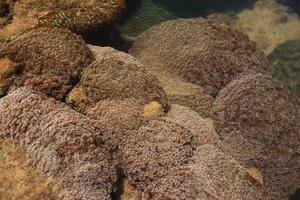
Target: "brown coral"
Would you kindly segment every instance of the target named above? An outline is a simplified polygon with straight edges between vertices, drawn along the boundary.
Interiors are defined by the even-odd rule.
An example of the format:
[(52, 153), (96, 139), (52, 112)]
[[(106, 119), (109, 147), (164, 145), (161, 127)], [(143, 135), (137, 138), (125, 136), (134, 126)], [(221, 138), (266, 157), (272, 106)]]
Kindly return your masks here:
[(295, 191), (300, 184), (300, 158), (299, 154), (300, 138), (300, 102), (288, 90), (269, 76), (260, 74), (251, 74), (234, 81), (221, 91), (214, 104), (216, 117), (216, 129), (224, 145), (223, 149), (229, 153), (243, 165), (247, 168), (255, 167), (263, 174), (266, 187), (270, 190), (272, 198), (277, 199), (287, 199), (289, 194)]
[(42, 95), (35, 93), (30, 89), (26, 88), (20, 88), (0, 100), (0, 110), (1, 114), (0, 123), (0, 137), (11, 138), (17, 142), (26, 149), (27, 156), (32, 165), (36, 166), (42, 173), (48, 176), (52, 176), (63, 181), (60, 194), (60, 198), (65, 199), (107, 199), (112, 191), (114, 181), (116, 181), (116, 174), (115, 169), (111, 162), (109, 151), (103, 144), (102, 138), (102, 132), (94, 126), (92, 121), (80, 114), (71, 110), (65, 105), (61, 103)]
[(182, 200), (189, 199), (193, 200), (200, 199), (210, 200), (221, 199), (252, 200), (264, 200), (269, 199), (267, 192), (260, 182), (254, 178), (237, 162), (211, 145), (204, 145), (199, 148), (197, 154), (196, 153), (194, 163), (185, 166), (181, 166), (170, 171), (166, 176), (150, 186), (146, 191), (148, 195), (149, 199), (171, 199)]
[[(29, 32), (8, 43), (1, 49), (0, 58), (4, 59), (8, 59), (12, 62), (17, 64), (21, 69), (17, 70), (17, 74), (12, 72), (10, 76), (5, 77), (1, 76), (1, 82), (13, 83), (10, 88), (13, 89), (23, 86), (30, 86), (37, 90), (54, 97), (59, 100), (62, 100), (76, 82), (83, 68), (91, 63), (93, 59), (93, 56), (89, 49), (80, 36), (74, 34), (67, 30), (58, 28), (40, 28)], [(17, 77), (13, 81), (11, 80), (13, 76)]]
[(0, 31), (0, 34), (8, 38), (13, 38), (37, 26), (55, 26), (67, 28), (74, 32), (82, 32), (88, 29), (102, 27), (111, 23), (116, 19), (125, 6), (125, 0), (57, 0), (18, 0), (13, 7), (14, 14), (14, 18), (11, 23), (7, 25), (4, 29)]
[(143, 106), (136, 100), (132, 98), (121, 100), (104, 100), (97, 103), (94, 107), (90, 108), (87, 112), (87, 116), (95, 121), (95, 125), (102, 130), (104, 130), (103, 138), (106, 144), (113, 148), (118, 150), (120, 148), (126, 143), (128, 137), (132, 134), (132, 130), (137, 130), (143, 124), (147, 121), (143, 116)]
[(192, 83), (201, 87), (209, 94), (216, 96), (219, 90), (226, 86), (229, 82), (236, 78), (242, 72), (252, 71), (265, 73), (269, 72), (267, 60), (262, 52), (258, 50), (255, 44), (249, 40), (246, 35), (236, 30), (223, 25), (218, 24), (212, 21), (199, 18), (197, 19), (181, 19), (168, 21), (153, 27), (146, 31), (138, 37), (130, 51), (130, 53), (139, 59), (149, 69), (158, 73), (164, 73), (173, 74), (185, 81)]
[(128, 178), (129, 182), (139, 189), (143, 189), (152, 182), (157, 180), (162, 177), (172, 168), (180, 165), (189, 161), (193, 153), (195, 146), (193, 139), (193, 137), (189, 131), (183, 127), (173, 122), (165, 120), (154, 120), (142, 126), (129, 137), (122, 151), (122, 166)]
[(212, 113), (212, 106), (214, 99), (209, 95), (200, 87), (196, 85), (183, 81), (176, 77), (169, 74), (158, 72), (160, 73), (154, 73), (159, 79), (160, 82), (167, 96), (170, 103), (177, 104), (188, 107), (192, 108), (193, 110), (197, 112), (203, 117), (211, 117)]
[(145, 70), (142, 64), (133, 57), (122, 52), (107, 47), (105, 48), (98, 48), (97, 53), (95, 56), (96, 60), (84, 70), (80, 81), (77, 85), (74, 90), (78, 91), (77, 96), (72, 92), (67, 99), (67, 103), (72, 104), (77, 110), (84, 111), (99, 101), (109, 99), (118, 99), (120, 100), (128, 98), (134, 98), (144, 103), (149, 103), (152, 101), (157, 101), (164, 107), (168, 106), (164, 91), (161, 87), (159, 82), (156, 77), (148, 73)]
[(195, 144), (198, 146), (209, 144), (217, 146), (219, 145), (219, 137), (213, 127), (209, 124), (210, 122), (202, 118), (199, 114), (187, 107), (182, 106), (174, 104), (173, 104), (168, 112), (165, 117), (181, 125), (190, 131), (190, 132), (194, 138)]

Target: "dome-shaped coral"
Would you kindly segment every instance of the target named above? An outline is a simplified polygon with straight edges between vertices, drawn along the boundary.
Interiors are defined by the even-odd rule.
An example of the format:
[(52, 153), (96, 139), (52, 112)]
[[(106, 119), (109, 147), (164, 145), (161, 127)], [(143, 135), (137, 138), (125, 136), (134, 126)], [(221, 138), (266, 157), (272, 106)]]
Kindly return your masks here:
[(236, 30), (209, 20), (199, 18), (197, 19), (183, 19), (168, 21), (153, 27), (146, 31), (138, 37), (130, 51), (130, 53), (139, 59), (149, 69), (156, 72), (161, 73), (161, 72), (174, 74), (185, 81), (195, 84), (201, 87), (209, 94), (216, 96), (220, 90), (241, 73), (251, 71), (265, 73), (269, 71), (267, 61), (263, 53), (257, 49), (256, 45), (248, 39), (246, 35)]
[(34, 27), (41, 26), (55, 26), (67, 28), (74, 32), (81, 32), (91, 28), (95, 28), (102, 27), (114, 21), (125, 6), (125, 0), (18, 0), (13, 7), (14, 15), (13, 21), (0, 31), (0, 35), (4, 35), (8, 38), (13, 38), (25, 32)]
[(214, 99), (209, 95), (200, 87), (196, 85), (183, 81), (169, 74), (157, 73), (154, 72), (153, 74), (158, 77), (161, 84), (167, 96), (169, 102), (174, 104), (178, 104), (184, 106), (192, 108), (193, 110), (197, 112), (203, 117), (211, 117), (212, 111), (212, 109), (211, 109)]
[(93, 56), (91, 52), (80, 36), (78, 36), (67, 30), (59, 28), (39, 28), (26, 33), (5, 45), (1, 48), (0, 59), (8, 59), (12, 62), (17, 64), (19, 69), (14, 71), (10, 76), (6, 77), (1, 76), (1, 82), (5, 82), (15, 76), (14, 81), (8, 81), (12, 84), (10, 88), (13, 89), (23, 86), (30, 86), (37, 90), (54, 97), (59, 100), (62, 100), (76, 82), (83, 68), (90, 64), (93, 60)]
[(213, 127), (209, 124), (210, 122), (204, 119), (197, 113), (189, 108), (174, 104), (173, 104), (168, 112), (165, 117), (183, 126), (188, 129), (194, 138), (195, 144), (198, 146), (209, 144), (217, 146), (219, 145), (219, 138)]
[(116, 175), (115, 168), (111, 163), (111, 157), (108, 148), (103, 145), (102, 132), (92, 124), (94, 123), (84, 116), (70, 109), (64, 104), (37, 93), (27, 88), (20, 88), (0, 100), (0, 111), (1, 115), (0, 122), (0, 136), (13, 139), (25, 148), (29, 161), (40, 170), (43, 174), (54, 177), (62, 181), (62, 188), (60, 195), (64, 200), (83, 199), (107, 199), (113, 188), (113, 184), (116, 180)]
[(137, 100), (130, 98), (129, 99), (119, 100), (106, 100), (100, 101), (92, 108), (88, 109), (87, 114), (88, 117), (95, 121), (95, 125), (99, 128), (104, 131), (103, 138), (106, 144), (113, 148), (120, 148), (126, 143), (127, 139), (132, 132), (132, 130), (137, 130), (143, 124), (147, 121), (143, 116), (143, 106)]
[(277, 199), (286, 199), (300, 184), (300, 175), (299, 171), (300, 157), (299, 153), (300, 139), (300, 126), (299, 122), (300, 118), (300, 103), (288, 90), (269, 76), (260, 74), (249, 74), (233, 82), (221, 91), (214, 104), (216, 119), (216, 129), (224, 145), (223, 149), (230, 154), (244, 166), (248, 168), (254, 167), (260, 170), (264, 177), (264, 182), (266, 186), (270, 191), (272, 198)]
[(152, 182), (164, 176), (172, 168), (187, 162), (192, 157), (195, 146), (193, 139), (193, 137), (189, 131), (183, 127), (173, 122), (165, 120), (154, 120), (142, 126), (129, 137), (122, 151), (122, 166), (125, 173), (128, 177), (129, 182), (138, 188), (143, 189)]
[[(149, 103), (152, 101), (157, 101), (164, 107), (168, 106), (164, 91), (161, 87), (159, 82), (156, 77), (148, 73), (144, 68), (142, 64), (133, 57), (129, 55), (107, 47), (108, 48), (98, 48), (95, 56), (96, 60), (86, 68), (84, 70), (81, 78), (74, 90), (78, 91), (76, 95), (69, 95), (67, 102), (72, 105), (77, 109), (81, 111), (84, 111), (99, 101), (107, 99), (118, 99), (120, 100), (128, 98), (135, 98), (135, 99), (145, 103)], [(85, 102), (81, 100), (85, 98)]]
[(210, 200), (221, 199), (252, 200), (265, 200), (269, 199), (268, 194), (262, 184), (255, 179), (237, 162), (211, 145), (202, 145), (196, 154), (194, 163), (172, 169), (168, 172), (166, 176), (150, 186), (146, 189), (146, 193), (149, 199), (175, 199), (182, 200), (189, 199), (193, 200), (200, 199)]

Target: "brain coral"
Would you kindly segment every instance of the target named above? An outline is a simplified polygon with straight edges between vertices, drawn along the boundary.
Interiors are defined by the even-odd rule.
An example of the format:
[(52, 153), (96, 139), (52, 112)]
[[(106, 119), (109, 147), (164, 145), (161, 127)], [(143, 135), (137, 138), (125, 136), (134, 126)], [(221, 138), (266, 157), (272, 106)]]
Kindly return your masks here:
[(139, 59), (149, 69), (158, 73), (162, 72), (174, 74), (183, 80), (192, 83), (201, 87), (209, 94), (216, 96), (219, 90), (226, 86), (229, 82), (237, 77), (240, 73), (250, 71), (265, 73), (269, 71), (267, 61), (263, 53), (257, 49), (256, 45), (248, 39), (246, 35), (236, 30), (223, 25), (218, 24), (212, 21), (199, 18), (193, 19), (181, 19), (168, 21), (153, 27), (146, 31), (138, 37), (130, 51), (130, 53)]
[(148, 199), (175, 199), (182, 200), (189, 199), (193, 200), (200, 199), (210, 200), (221, 199), (252, 200), (265, 200), (269, 199), (268, 195), (264, 187), (240, 165), (234, 160), (211, 145), (203, 145), (198, 150), (196, 154), (194, 163), (172, 169), (166, 176), (153, 184), (146, 189), (145, 192)]
[(0, 34), (10, 38), (17, 36), (34, 27), (41, 26), (55, 26), (67, 28), (76, 32), (81, 32), (88, 29), (98, 27), (102, 27), (114, 21), (125, 6), (125, 0), (50, 0), (18, 0), (13, 7), (14, 14), (14, 18), (11, 23), (6, 26), (0, 33)]
[(165, 120), (154, 120), (142, 126), (139, 129), (134, 131), (128, 139), (122, 151), (122, 166), (125, 173), (128, 177), (129, 182), (139, 189), (143, 189), (152, 182), (162, 177), (172, 168), (187, 162), (192, 157), (195, 146), (193, 139), (193, 137), (189, 131), (183, 127), (171, 121)]
[(191, 108), (195, 111), (199, 113), (202, 117), (211, 117), (212, 113), (212, 109), (211, 109), (214, 99), (209, 95), (200, 87), (198, 86), (181, 80), (176, 77), (169, 74), (165, 74), (160, 72), (158, 73), (152, 73), (156, 76), (157, 76), (165, 92), (170, 103), (177, 104), (184, 106), (190, 107)]
[[(1, 76), (1, 82), (6, 82), (15, 76), (14, 82), (11, 80), (7, 82), (12, 83), (10, 88), (13, 89), (23, 86), (30, 86), (37, 90), (61, 100), (64, 98), (71, 88), (73, 84), (75, 84), (83, 68), (91, 63), (93, 59), (93, 55), (80, 36), (78, 36), (67, 30), (59, 28), (47, 28), (45, 27), (36, 29), (24, 34), (16, 39), (8, 43), (1, 48), (0, 57), (1, 61), (8, 59), (19, 66), (17, 71), (12, 69), (15, 73), (10, 73), (6, 77)], [(9, 88), (6, 83), (6, 86), (0, 90)]]
[(0, 111), (1, 115), (0, 122), (0, 136), (6, 138), (11, 138), (25, 148), (29, 161), (40, 170), (39, 171), (48, 176), (52, 176), (62, 181), (62, 186), (59, 196), (63, 199), (69, 200), (78, 199), (107, 199), (112, 191), (114, 181), (116, 181), (116, 174), (114, 166), (111, 163), (111, 157), (106, 146), (103, 145), (102, 136), (102, 132), (94, 126), (92, 121), (80, 114), (70, 109), (64, 104), (42, 95), (34, 92), (30, 89), (26, 88), (20, 88), (0, 100)]
[(167, 106), (167, 102), (164, 91), (161, 87), (159, 82), (156, 77), (148, 73), (144, 68), (142, 64), (133, 57), (129, 55), (107, 47), (108, 48), (98, 48), (95, 56), (96, 60), (84, 70), (80, 81), (75, 88), (68, 96), (67, 102), (79, 110), (83, 111), (92, 106), (100, 100), (111, 99), (119, 99), (134, 98), (145, 103), (148, 103), (152, 101), (158, 101), (164, 108)]
[(249, 74), (233, 82), (221, 91), (214, 104), (216, 119), (216, 129), (224, 145), (223, 149), (230, 154), (244, 166), (247, 168), (255, 167), (261, 171), (264, 177), (264, 182), (274, 199), (287, 199), (289, 194), (295, 191), (300, 184), (300, 156), (299, 152), (300, 140), (300, 103), (287, 89), (267, 75), (257, 74)]
[(275, 50), (270, 54), (268, 58), (272, 66), (273, 76), (278, 79), (284, 82), (286, 86), (287, 86), (295, 93), (298, 98), (300, 98), (300, 72), (299, 74), (300, 68), (300, 40), (291, 40), (282, 44), (275, 48)]
[(96, 122), (95, 126), (99, 128), (104, 131), (103, 136), (105, 143), (114, 148), (121, 148), (127, 140), (127, 139), (132, 132), (132, 130), (137, 130), (143, 124), (147, 121), (143, 116), (143, 106), (136, 100), (132, 98), (121, 100), (106, 100), (100, 101), (93, 107), (87, 110), (87, 116)]
[(168, 112), (165, 117), (183, 126), (188, 129), (193, 136), (196, 145), (199, 146), (207, 144), (218, 145), (219, 143), (219, 139), (218, 135), (208, 121), (202, 118), (199, 114), (187, 107), (182, 106), (174, 104), (172, 104)]

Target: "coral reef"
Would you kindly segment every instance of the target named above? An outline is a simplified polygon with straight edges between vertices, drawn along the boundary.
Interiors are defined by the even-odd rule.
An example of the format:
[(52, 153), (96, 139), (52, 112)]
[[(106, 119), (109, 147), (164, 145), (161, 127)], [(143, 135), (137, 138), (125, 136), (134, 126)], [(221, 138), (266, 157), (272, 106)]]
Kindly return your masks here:
[(226, 152), (231, 155), (245, 167), (250, 168), (255, 167), (264, 175), (264, 182), (269, 191), (273, 199), (287, 199), (289, 195), (295, 191), (300, 184), (300, 175), (299, 170), (300, 158), (299, 154), (300, 136), (300, 126), (299, 122), (300, 118), (300, 103), (292, 93), (280, 83), (275, 81), (269, 75), (255, 74), (250, 74), (234, 81), (222, 90), (214, 103), (216, 131), (219, 135), (223, 145), (222, 149)]
[(100, 101), (93, 107), (87, 110), (87, 116), (95, 121), (95, 125), (99, 128), (104, 131), (103, 135), (103, 139), (106, 144), (117, 151), (123, 147), (126, 142), (128, 137), (132, 134), (132, 130), (137, 130), (143, 124), (148, 121), (143, 117), (143, 107), (140, 102), (132, 98), (121, 100), (106, 100)]
[(259, 182), (249, 174), (247, 170), (240, 165), (234, 160), (211, 145), (202, 145), (198, 150), (194, 157), (194, 163), (187, 165), (178, 167), (171, 170), (167, 173), (167, 176), (156, 182), (146, 189), (145, 196), (149, 199), (175, 199), (182, 200), (189, 199), (193, 200), (198, 199), (204, 199), (208, 200), (219, 199), (255, 200), (264, 200), (269, 199), (268, 194), (260, 182)]
[(236, 30), (209, 20), (199, 18), (195, 19), (183, 19), (168, 21), (153, 27), (146, 31), (137, 38), (129, 52), (136, 57), (150, 70), (163, 73), (167, 71), (167, 73), (174, 74), (183, 80), (199, 86), (203, 88), (205, 92), (213, 96), (217, 95), (219, 90), (226, 86), (229, 82), (238, 77), (241, 73), (251, 71), (265, 73), (269, 73), (269, 69), (267, 60), (263, 53), (257, 49), (255, 43), (251, 42), (246, 35)]
[[(74, 34), (68, 30), (59, 28), (49, 28), (43, 27), (31, 31), (4, 45), (0, 53), (1, 64), (3, 67), (3, 62), (7, 62), (7, 70), (3, 72), (1, 71), (1, 93), (3, 93), (9, 88), (12, 90), (21, 86), (30, 86), (37, 90), (42, 92), (59, 100), (63, 100), (74, 84), (76, 83), (83, 68), (89, 65), (93, 60), (93, 56), (91, 52), (80, 36)], [(18, 66), (18, 69), (13, 68), (13, 63)]]
[(198, 86), (181, 80), (176, 77), (166, 73), (160, 73), (162, 72), (157, 73), (153, 72), (153, 73), (159, 80), (167, 96), (169, 102), (174, 104), (178, 104), (184, 106), (192, 108), (193, 110), (197, 112), (203, 117), (211, 117), (212, 113), (211, 114), (212, 109), (210, 109), (214, 100), (210, 95), (206, 94), (204, 90), (200, 87)]
[(0, 34), (8, 38), (13, 38), (37, 26), (55, 26), (67, 28), (75, 32), (81, 32), (88, 29), (98, 27), (102, 27), (114, 21), (125, 6), (125, 0), (87, 0), (83, 1), (75, 0), (49, 0), (18, 0), (13, 7), (14, 13), (14, 17), (11, 23), (4, 27), (0, 32)]
[(290, 88), (297, 97), (300, 98), (300, 72), (299, 74), (300, 68), (300, 40), (291, 40), (282, 44), (275, 48), (275, 49), (268, 57), (270, 62), (272, 66), (273, 76), (277, 79), (283, 82), (286, 86)]
[(86, 68), (84, 70), (80, 81), (75, 88), (76, 94), (72, 91), (66, 101), (80, 111), (84, 111), (99, 101), (107, 99), (119, 99), (134, 98), (145, 103), (149, 103), (152, 101), (158, 101), (164, 108), (167, 106), (167, 102), (164, 91), (161, 87), (159, 82), (156, 77), (148, 73), (144, 68), (142, 64), (133, 57), (127, 54), (120, 52), (108, 47), (104, 48), (98, 48), (95, 56), (96, 60)]
[(288, 7), (287, 7), (276, 2), (276, 0), (259, 0), (261, 1), (256, 1), (255, 5), (252, 9), (247, 9), (238, 14), (236, 22), (232, 24), (233, 27), (238, 29), (244, 32), (248, 35), (251, 40), (255, 41), (260, 49), (262, 50), (268, 55), (279, 45), (289, 40), (300, 39), (300, 30), (299, 32), (300, 22), (299, 17), (292, 14), (288, 12)]
[(170, 109), (167, 113), (165, 117), (166, 118), (171, 120), (183, 126), (189, 130), (191, 134), (194, 138), (195, 144), (198, 146), (209, 144), (216, 146), (220, 145), (219, 144), (219, 137), (212, 126), (210, 124), (209, 120), (205, 119), (202, 118), (199, 114), (187, 107), (182, 106), (174, 104), (172, 104)]
[(124, 171), (127, 176), (130, 183), (139, 189), (143, 189), (154, 181), (161, 178), (172, 168), (180, 165), (189, 161), (193, 154), (193, 150), (195, 149), (195, 145), (192, 134), (185, 128), (171, 121), (165, 120), (154, 120), (142, 126), (137, 130), (133, 131), (130, 137), (127, 138), (127, 142), (122, 150), (122, 166)]
[(58, 180), (62, 180), (62, 187), (59, 193), (60, 198), (65, 200), (82, 199), (108, 199), (113, 189), (113, 184), (116, 180), (116, 173), (114, 165), (112, 165), (109, 150), (103, 143), (101, 131), (93, 125), (93, 122), (84, 116), (70, 109), (64, 104), (35, 92), (28, 88), (23, 87), (13, 92), (0, 100), (0, 110), (1, 114), (0, 123), (0, 136), (6, 138), (11, 138), (26, 149), (26, 153), (31, 164), (39, 169), (42, 174), (53, 177)]
[(30, 166), (27, 165), (25, 152), (19, 147), (16, 146), (12, 141), (0, 139), (0, 190), (0, 199), (5, 200), (5, 199), (16, 200), (20, 199), (25, 200), (39, 199), (56, 200), (57, 196), (58, 185), (55, 181), (50, 178), (46, 178), (41, 176), (37, 171)]

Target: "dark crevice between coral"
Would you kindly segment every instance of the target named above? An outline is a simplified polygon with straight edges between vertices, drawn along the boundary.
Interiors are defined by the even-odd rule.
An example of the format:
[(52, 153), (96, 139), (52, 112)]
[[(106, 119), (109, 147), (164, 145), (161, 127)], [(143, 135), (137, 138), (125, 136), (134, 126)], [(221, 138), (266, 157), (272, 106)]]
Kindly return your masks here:
[(119, 166), (117, 169), (117, 176), (118, 176), (116, 184), (116, 191), (111, 194), (111, 199), (114, 200), (121, 200), (121, 196), (124, 192), (124, 183), (125, 177), (124, 172)]
[(108, 26), (104, 28), (103, 27), (98, 29), (89, 30), (82, 33), (81, 34), (86, 43), (97, 46), (109, 46), (114, 48), (120, 51), (127, 52), (133, 44), (134, 38), (123, 36), (120, 31), (116, 27), (112, 26)]
[(289, 199), (290, 200), (300, 200), (300, 188), (298, 189), (294, 192), (294, 195), (293, 193)]

